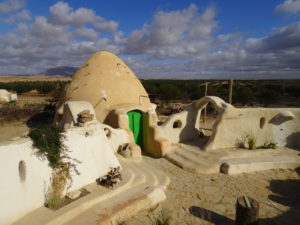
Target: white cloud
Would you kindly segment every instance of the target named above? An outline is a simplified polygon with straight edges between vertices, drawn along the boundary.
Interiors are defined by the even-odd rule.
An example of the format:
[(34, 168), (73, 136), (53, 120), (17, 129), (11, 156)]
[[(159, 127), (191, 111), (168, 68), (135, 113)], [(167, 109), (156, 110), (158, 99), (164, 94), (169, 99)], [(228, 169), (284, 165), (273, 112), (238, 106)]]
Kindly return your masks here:
[(64, 2), (59, 2), (50, 7), (49, 17), (39, 16), (34, 17), (32, 21), (28, 21), (31, 13), (25, 10), (16, 12), (13, 17), (16, 25), (14, 29), (0, 36), (0, 73), (36, 73), (55, 66), (79, 66), (88, 56), (97, 51), (106, 50), (117, 54), (121, 53), (125, 60), (140, 77), (191, 77), (196, 78), (203, 77), (207, 78), (244, 76), (248, 77), (271, 76), (271, 78), (288, 75), (293, 76), (299, 76), (300, 70), (299, 60), (300, 56), (300, 22), (277, 28), (272, 33), (260, 38), (245, 38), (245, 34), (239, 33), (230, 33), (216, 34), (215, 32), (219, 25), (216, 19), (216, 11), (214, 6), (210, 6), (205, 10), (200, 12), (197, 6), (192, 4), (185, 9), (173, 11), (159, 11), (154, 14), (152, 20), (141, 27), (125, 36), (123, 32), (118, 29), (118, 23), (112, 20), (107, 20), (96, 13), (92, 9), (84, 8), (74, 9)]
[(300, 11), (300, 0), (286, 0), (281, 4), (277, 5), (274, 11), (277, 13), (281, 13), (292, 14), (299, 13)]
[(1, 2), (0, 5), (0, 13), (7, 13), (14, 12), (24, 7), (25, 5), (25, 1), (23, 0), (6, 0), (8, 1)]
[(94, 25), (92, 26), (99, 31), (106, 32), (113, 32), (117, 30), (118, 24), (116, 21), (108, 21), (101, 17), (96, 15), (96, 14), (93, 9), (84, 8), (80, 8), (76, 10), (70, 7), (68, 3), (62, 2), (57, 2), (57, 3), (50, 7), (50, 11), (49, 22), (53, 24), (58, 25), (77, 27), (82, 27), (88, 24)]
[(91, 9), (84, 8), (80, 8), (74, 11), (68, 4), (68, 3), (63, 2), (59, 2), (54, 5), (50, 7), (50, 11), (49, 22), (53, 24), (60, 25), (65, 25), (77, 27), (81, 27), (88, 23), (91, 23), (95, 21), (96, 16), (93, 10)]
[(3, 19), (4, 22), (10, 24), (17, 23), (23, 21), (28, 21), (32, 19), (30, 14), (31, 14), (28, 10), (24, 9), (23, 10), (5, 19)]
[(153, 21), (149, 24), (145, 24), (142, 29), (133, 31), (125, 41), (125, 47), (122, 52), (129, 54), (139, 54), (143, 53), (152, 54), (159, 58), (174, 58), (187, 57), (208, 50), (211, 46), (213, 40), (212, 35), (213, 32), (217, 26), (217, 23), (214, 18), (215, 16), (215, 8), (212, 6), (206, 9), (202, 14), (198, 12), (198, 7), (192, 4), (188, 8), (180, 11), (174, 11), (168, 12), (160, 11), (155, 14)]
[[(49, 68), (57, 66), (79, 66), (88, 56), (97, 51), (104, 50), (119, 53), (119, 49), (117, 43), (121, 43), (122, 32), (117, 30), (118, 23), (114, 21), (109, 21), (97, 15), (92, 9), (84, 8), (74, 9), (64, 2), (58, 2), (49, 8), (49, 17), (37, 16), (31, 21), (31, 13), (25, 9), (18, 12), (5, 20), (15, 25), (15, 28), (10, 31), (0, 35), (0, 73), (19, 74), (37, 73)], [(107, 32), (105, 39), (99, 31)]]
[(246, 40), (246, 47), (247, 47), (249, 51), (262, 52), (275, 52), (298, 48), (300, 47), (300, 22), (297, 22), (284, 27), (282, 27), (278, 29), (274, 32), (267, 36), (262, 38), (250, 38)]
[(88, 40), (96, 40), (98, 36), (98, 32), (97, 32), (94, 30), (89, 28), (83, 27), (81, 28), (80, 28), (74, 31), (73, 34), (74, 37), (77, 38)]
[(105, 32), (115, 32), (117, 30), (118, 26), (118, 22), (114, 21), (107, 21), (103, 18), (98, 16), (96, 19), (96, 21), (93, 25), (97, 30)]

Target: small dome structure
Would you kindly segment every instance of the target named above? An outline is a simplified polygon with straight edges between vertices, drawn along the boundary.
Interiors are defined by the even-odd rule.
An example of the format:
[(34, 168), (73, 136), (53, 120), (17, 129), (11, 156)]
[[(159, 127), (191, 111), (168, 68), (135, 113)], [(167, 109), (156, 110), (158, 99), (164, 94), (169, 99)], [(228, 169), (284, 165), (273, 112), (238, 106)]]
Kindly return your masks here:
[(110, 111), (116, 108), (128, 105), (138, 105), (141, 110), (146, 110), (151, 107), (150, 100), (146, 91), (139, 80), (127, 65), (122, 60), (112, 53), (104, 51), (100, 51), (93, 54), (77, 71), (73, 76), (70, 84), (66, 87), (64, 101), (88, 101), (94, 107), (98, 121), (103, 122)]

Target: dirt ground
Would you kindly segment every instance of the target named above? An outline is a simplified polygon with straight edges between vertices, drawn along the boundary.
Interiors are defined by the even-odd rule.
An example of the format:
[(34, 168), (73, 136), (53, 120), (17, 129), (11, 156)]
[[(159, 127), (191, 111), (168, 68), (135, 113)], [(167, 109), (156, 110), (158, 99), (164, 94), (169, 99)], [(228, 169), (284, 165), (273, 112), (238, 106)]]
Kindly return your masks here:
[(259, 202), (260, 206), (259, 216), (260, 220), (260, 225), (298, 225), (300, 220), (300, 167), (296, 170), (287, 170), (277, 169), (231, 176), (220, 174), (205, 175), (192, 173), (183, 170), (177, 167), (165, 159), (155, 159), (148, 157), (144, 157), (144, 160), (165, 172), (171, 179), (171, 183), (166, 192), (167, 200), (151, 211), (144, 211), (129, 220), (125, 221), (125, 225), (137, 225), (154, 224), (155, 218), (160, 218), (164, 214), (170, 217), (169, 224), (174, 225), (214, 224), (235, 225), (235, 204), (237, 198), (244, 195), (254, 198)]
[(8, 141), (16, 137), (19, 137), (26, 133), (29, 129), (25, 123), (21, 121), (17, 121), (19, 122), (8, 123), (10, 124), (5, 124), (5, 126), (1, 126), (0, 129), (0, 142), (3, 142)]

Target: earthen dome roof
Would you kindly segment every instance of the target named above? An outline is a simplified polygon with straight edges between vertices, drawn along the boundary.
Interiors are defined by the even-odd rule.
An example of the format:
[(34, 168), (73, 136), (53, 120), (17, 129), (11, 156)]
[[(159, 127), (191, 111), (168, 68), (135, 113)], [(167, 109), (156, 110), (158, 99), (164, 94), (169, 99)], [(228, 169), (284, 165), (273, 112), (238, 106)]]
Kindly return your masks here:
[(151, 104), (147, 93), (139, 80), (127, 65), (117, 56), (109, 52), (101, 51), (93, 54), (77, 71), (73, 76), (71, 83), (67, 86), (65, 96), (66, 100), (86, 101), (90, 102), (95, 109), (97, 118), (101, 123), (103, 121), (110, 110), (120, 105), (129, 104), (134, 104), (141, 105), (146, 108), (150, 107)]

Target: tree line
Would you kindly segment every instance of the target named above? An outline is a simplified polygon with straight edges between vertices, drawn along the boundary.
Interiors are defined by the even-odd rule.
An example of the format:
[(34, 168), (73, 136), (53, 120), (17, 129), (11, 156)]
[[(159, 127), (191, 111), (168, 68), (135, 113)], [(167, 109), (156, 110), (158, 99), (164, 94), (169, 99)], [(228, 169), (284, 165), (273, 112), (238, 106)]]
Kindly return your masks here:
[(16, 92), (19, 94), (21, 94), (32, 91), (32, 90), (36, 90), (41, 94), (49, 94), (54, 92), (55, 91), (63, 89), (68, 82), (69, 81), (17, 81), (13, 82), (7, 82), (9, 83), (0, 82), (0, 89), (5, 89), (9, 91)]
[[(229, 88), (229, 82), (225, 80), (142, 80), (143, 85), (149, 94), (153, 101), (160, 99), (168, 101), (172, 100), (184, 102), (199, 99), (205, 95), (205, 83), (208, 82), (207, 95), (217, 96), (228, 102)], [(266, 106), (270, 104), (280, 103), (282, 100), (291, 99), (298, 99), (300, 96), (300, 80), (233, 80), (234, 83), (232, 93), (232, 103), (249, 104), (255, 102)]]
[[(229, 83), (225, 80), (158, 80), (142, 79), (141, 81), (146, 90), (154, 102), (158, 100), (187, 102), (198, 99), (204, 96), (205, 92), (205, 83), (208, 83), (207, 95), (217, 96), (228, 102), (228, 97)], [(234, 80), (234, 83), (232, 93), (232, 102), (235, 103), (248, 104), (252, 102), (257, 102), (266, 105), (273, 103), (277, 103), (287, 98), (299, 99), (300, 95), (300, 80)], [(6, 83), (0, 82), (0, 89), (4, 89), (22, 94), (36, 89), (40, 94), (51, 94), (56, 95), (62, 91), (65, 86), (70, 81), (16, 81)]]

